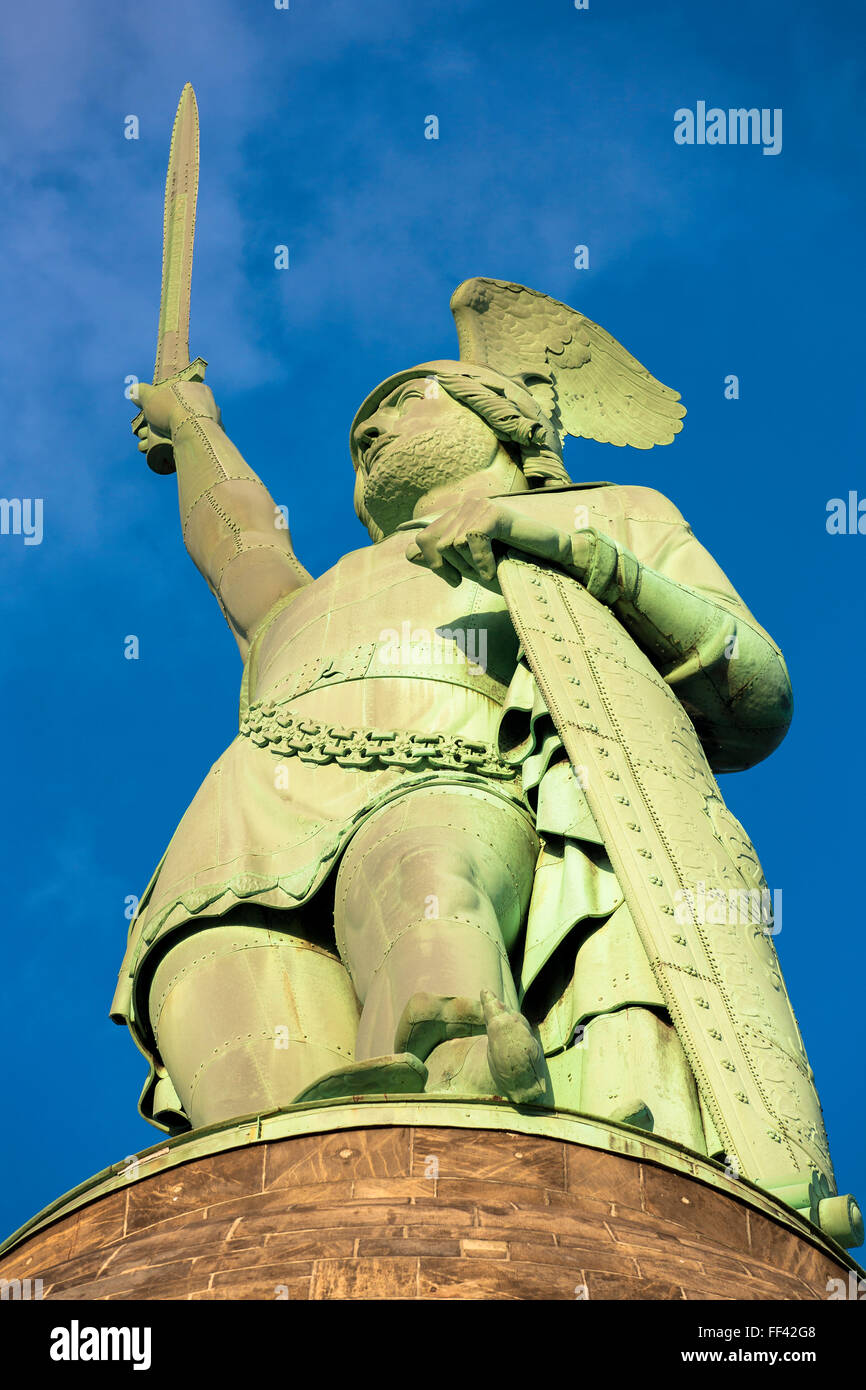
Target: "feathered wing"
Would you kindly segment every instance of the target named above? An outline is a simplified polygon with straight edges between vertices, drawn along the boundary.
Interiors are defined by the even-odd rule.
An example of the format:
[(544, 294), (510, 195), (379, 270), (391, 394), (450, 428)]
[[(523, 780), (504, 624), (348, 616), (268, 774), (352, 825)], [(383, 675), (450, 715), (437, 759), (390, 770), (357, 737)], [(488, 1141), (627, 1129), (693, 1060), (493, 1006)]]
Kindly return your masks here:
[(452, 295), (451, 308), (456, 322), (461, 359), (491, 368), (523, 381), (560, 433), (644, 449), (671, 442), (681, 428), (685, 410), (678, 393), (657, 380), (606, 330), (573, 309), (541, 293), (517, 284), (476, 276), (462, 283)]

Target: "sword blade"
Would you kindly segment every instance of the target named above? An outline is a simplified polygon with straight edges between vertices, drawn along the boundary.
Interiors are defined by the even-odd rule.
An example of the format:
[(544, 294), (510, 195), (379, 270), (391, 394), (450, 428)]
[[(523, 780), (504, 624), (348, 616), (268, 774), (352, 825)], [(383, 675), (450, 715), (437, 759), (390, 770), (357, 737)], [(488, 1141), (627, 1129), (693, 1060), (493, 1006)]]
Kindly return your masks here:
[(197, 103), (192, 85), (187, 82), (181, 94), (173, 126), (165, 192), (162, 281), (157, 349), (153, 381), (158, 383), (173, 376), (189, 364), (189, 310), (199, 166), (199, 127)]

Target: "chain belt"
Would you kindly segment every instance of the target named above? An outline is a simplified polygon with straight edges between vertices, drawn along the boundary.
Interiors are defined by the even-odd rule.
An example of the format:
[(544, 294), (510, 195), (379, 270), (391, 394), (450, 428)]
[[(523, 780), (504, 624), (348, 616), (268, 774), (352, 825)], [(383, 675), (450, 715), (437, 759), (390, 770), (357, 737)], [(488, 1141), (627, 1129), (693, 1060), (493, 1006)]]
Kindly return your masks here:
[(518, 775), (519, 768), (501, 759), (490, 744), (444, 733), (428, 734), (416, 731), (355, 728), (320, 722), (294, 714), (271, 701), (255, 702), (241, 719), (240, 733), (256, 745), (282, 757), (298, 756), (301, 761), (319, 764), (334, 762), (343, 767), (364, 769), (379, 765), (414, 769), (426, 765), (432, 768), (466, 771), (492, 778), (513, 779)]

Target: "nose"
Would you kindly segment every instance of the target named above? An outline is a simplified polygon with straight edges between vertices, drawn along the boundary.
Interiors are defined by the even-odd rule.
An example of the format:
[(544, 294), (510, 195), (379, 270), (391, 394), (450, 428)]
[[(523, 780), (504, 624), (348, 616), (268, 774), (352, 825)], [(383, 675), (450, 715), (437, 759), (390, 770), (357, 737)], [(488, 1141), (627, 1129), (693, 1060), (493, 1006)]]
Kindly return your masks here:
[(359, 451), (363, 454), (383, 432), (381, 426), (368, 421), (356, 429), (355, 434), (355, 442)]
[(354, 436), (357, 449), (363, 457), (376, 441), (390, 430), (393, 430), (395, 414), (394, 409), (381, 406), (357, 427)]

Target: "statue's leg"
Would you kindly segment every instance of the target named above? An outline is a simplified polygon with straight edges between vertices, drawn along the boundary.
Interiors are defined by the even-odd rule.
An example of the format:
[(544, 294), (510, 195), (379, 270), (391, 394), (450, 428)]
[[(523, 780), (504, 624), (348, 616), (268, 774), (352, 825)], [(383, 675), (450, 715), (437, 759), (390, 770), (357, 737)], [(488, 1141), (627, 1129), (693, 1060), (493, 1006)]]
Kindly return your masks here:
[(359, 1007), (345, 968), (334, 951), (308, 941), (294, 915), (248, 906), (187, 935), (168, 948), (155, 967), (149, 991), (150, 1019), (158, 1050), (193, 1128), (289, 1104), (307, 1084), (353, 1059)]
[(624, 904), (608, 918), (589, 929), (578, 944), (573, 965), (568, 964), (564, 1003), (571, 1018), (580, 1021), (567, 1048), (549, 1061), (555, 1101), (559, 1105), (642, 1128), (678, 1141), (699, 1152), (706, 1152), (704, 1125), (695, 1080), (681, 1043), (672, 1024), (628, 907)]
[[(531, 892), (539, 842), (528, 816), (500, 797), (440, 785), (415, 790), (387, 805), (361, 827), (348, 846), (338, 874), (335, 898), (335, 928), (339, 947), (363, 1006), (356, 1047), (358, 1057), (374, 1057), (413, 1048), (435, 1073), (440, 1045), (448, 1050), (461, 1035), (480, 1034), (472, 1060), (461, 1058), (464, 1075), (472, 1075), (473, 1089), (501, 1094), (503, 1069), (511, 1066), (516, 1051), (534, 1052), (537, 1046), (519, 1013), (508, 953), (519, 935)], [(488, 1039), (491, 1057), (501, 1054), (500, 1085), (487, 1064)]]
[(595, 1018), (586, 1025), (581, 1042), (584, 1058), (580, 1092), (580, 1111), (642, 1128), (685, 1145), (699, 1152), (707, 1152), (695, 1081), (681, 1043), (666, 1013), (639, 1007), (628, 1007)]

